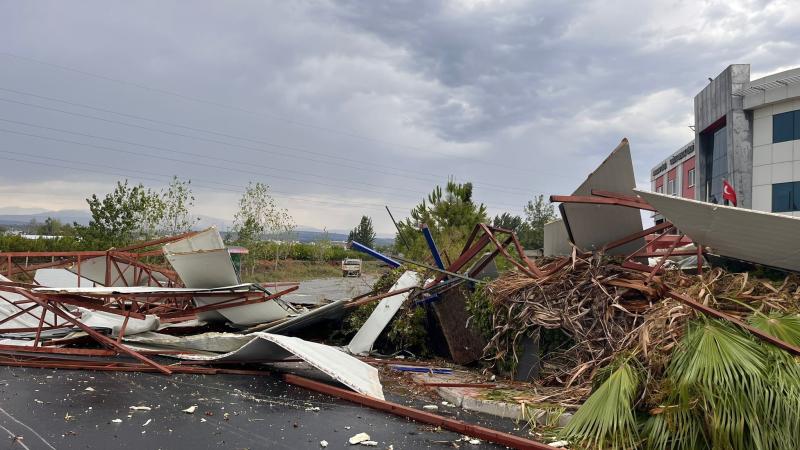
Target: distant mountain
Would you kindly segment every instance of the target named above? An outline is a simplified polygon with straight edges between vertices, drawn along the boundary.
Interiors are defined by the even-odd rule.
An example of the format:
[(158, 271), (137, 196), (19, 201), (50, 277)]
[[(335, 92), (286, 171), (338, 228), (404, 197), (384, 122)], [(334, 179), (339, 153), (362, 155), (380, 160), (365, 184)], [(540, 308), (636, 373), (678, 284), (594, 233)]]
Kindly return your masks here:
[(57, 211), (46, 211), (37, 213), (19, 214), (0, 214), (0, 225), (26, 225), (34, 220), (39, 223), (43, 223), (49, 217), (60, 220), (63, 223), (71, 223), (76, 222), (83, 225), (87, 225), (91, 217), (88, 211), (78, 210), (61, 210)]
[[(90, 212), (82, 210), (71, 210), (45, 211), (33, 209), (9, 207), (11, 208), (0, 208), (0, 225), (13, 226), (25, 226), (35, 219), (37, 223), (42, 223), (49, 217), (57, 219), (64, 223), (71, 223), (76, 222), (82, 225), (87, 225), (91, 218)], [(199, 220), (194, 229), (204, 229), (214, 226), (221, 232), (229, 231), (233, 225), (233, 221), (205, 215), (198, 215)], [(300, 242), (313, 242), (322, 239), (325, 232), (319, 228), (307, 226), (298, 226), (295, 231)], [(328, 230), (328, 239), (334, 241), (346, 241), (350, 230)], [(384, 246), (393, 244), (394, 239), (388, 235), (380, 235), (376, 239), (376, 245)]]

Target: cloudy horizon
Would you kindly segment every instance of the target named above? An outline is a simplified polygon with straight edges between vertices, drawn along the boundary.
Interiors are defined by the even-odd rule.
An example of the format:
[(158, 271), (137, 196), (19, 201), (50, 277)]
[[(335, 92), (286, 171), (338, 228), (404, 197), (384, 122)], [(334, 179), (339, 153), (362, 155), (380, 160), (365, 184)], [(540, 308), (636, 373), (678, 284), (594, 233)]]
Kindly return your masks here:
[(570, 194), (625, 136), (630, 140), (638, 184), (649, 188), (649, 168), (692, 139), (693, 96), (730, 64), (751, 64), (752, 78), (800, 66), (800, 9), (784, 1), (675, 2), (544, 2), (457, 0), (450, 1), (144, 2), (95, 1), (79, 2), (0, 2), (0, 158), (0, 211), (86, 209), (85, 197), (106, 194), (122, 178), (160, 190), (174, 176), (191, 180), (196, 199), (195, 214), (231, 220), (241, 192), (249, 181), (268, 183), (278, 203), (288, 209), (297, 224), (315, 228), (350, 229), (362, 215), (372, 216), (377, 232), (388, 235), (393, 229), (384, 204), (400, 219), (436, 185), (450, 178), (475, 184), (475, 200), (488, 205), (490, 214), (522, 214), (523, 205), (537, 194)]

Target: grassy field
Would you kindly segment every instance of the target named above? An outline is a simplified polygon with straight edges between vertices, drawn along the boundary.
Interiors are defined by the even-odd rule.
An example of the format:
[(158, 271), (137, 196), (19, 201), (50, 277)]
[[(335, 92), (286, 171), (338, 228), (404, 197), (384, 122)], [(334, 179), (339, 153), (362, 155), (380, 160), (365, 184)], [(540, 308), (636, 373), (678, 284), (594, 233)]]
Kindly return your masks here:
[[(277, 269), (275, 269), (274, 261), (261, 261), (255, 272), (251, 275), (249, 270), (243, 269), (242, 277), (244, 282), (290, 281), (301, 281), (320, 278), (341, 277), (341, 266), (339, 261), (333, 262), (319, 262), (288, 260), (281, 260), (278, 265)], [(363, 272), (367, 274), (381, 274), (389, 268), (379, 266), (377, 261), (364, 261), (363, 268)]]

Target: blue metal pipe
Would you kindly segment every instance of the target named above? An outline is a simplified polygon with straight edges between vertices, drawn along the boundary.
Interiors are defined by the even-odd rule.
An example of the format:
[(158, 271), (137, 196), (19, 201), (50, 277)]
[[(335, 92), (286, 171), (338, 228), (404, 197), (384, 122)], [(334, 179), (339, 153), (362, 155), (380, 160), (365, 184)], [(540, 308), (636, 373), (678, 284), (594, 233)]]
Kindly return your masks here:
[(439, 252), (429, 228), (426, 224), (423, 224), (421, 228), (424, 236), (431, 252), (434, 260), (438, 268), (444, 270), (445, 268)]
[(353, 240), (350, 245), (352, 249), (369, 255), (375, 258), (384, 262), (392, 268), (397, 268), (402, 264), (389, 257), (384, 255), (379, 252), (360, 243)]

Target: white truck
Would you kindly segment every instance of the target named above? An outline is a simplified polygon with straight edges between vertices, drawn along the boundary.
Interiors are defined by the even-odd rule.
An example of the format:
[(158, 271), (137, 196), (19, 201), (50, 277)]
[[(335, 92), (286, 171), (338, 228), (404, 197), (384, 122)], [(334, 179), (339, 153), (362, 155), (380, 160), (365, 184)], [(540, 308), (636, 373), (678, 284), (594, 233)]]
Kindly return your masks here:
[(362, 267), (362, 260), (355, 258), (346, 258), (341, 262), (342, 273), (342, 277), (358, 277), (361, 275)]

